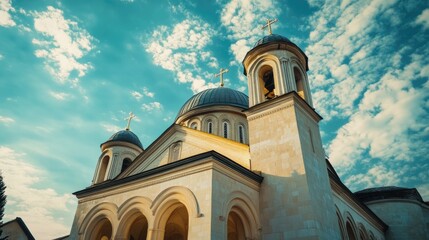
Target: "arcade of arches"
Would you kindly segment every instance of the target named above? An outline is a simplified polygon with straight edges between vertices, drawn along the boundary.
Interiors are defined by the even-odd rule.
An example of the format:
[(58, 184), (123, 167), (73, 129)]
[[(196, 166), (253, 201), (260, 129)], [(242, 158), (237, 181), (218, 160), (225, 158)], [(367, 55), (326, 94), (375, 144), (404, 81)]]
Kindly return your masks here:
[[(146, 198), (142, 197), (135, 197), (123, 203), (120, 207), (116, 207), (113, 203), (102, 203), (95, 207), (96, 210), (87, 215), (82, 225), (82, 239), (87, 240), (138, 240), (153, 239), (176, 240), (184, 240), (188, 239), (188, 232), (193, 219), (203, 216), (202, 214), (196, 214), (197, 209), (193, 209), (199, 204), (197, 202), (189, 203), (189, 196), (176, 196), (173, 200), (170, 194), (163, 194), (167, 196), (164, 200), (162, 192), (153, 202)], [(233, 205), (228, 212), (226, 221), (219, 219), (219, 223), (224, 225), (226, 239), (235, 240), (256, 239), (251, 229), (256, 227), (249, 218), (253, 218), (256, 216), (249, 216), (245, 213), (250, 211), (234, 204), (238, 201), (248, 203), (248, 199), (237, 199), (236, 197), (226, 205)]]

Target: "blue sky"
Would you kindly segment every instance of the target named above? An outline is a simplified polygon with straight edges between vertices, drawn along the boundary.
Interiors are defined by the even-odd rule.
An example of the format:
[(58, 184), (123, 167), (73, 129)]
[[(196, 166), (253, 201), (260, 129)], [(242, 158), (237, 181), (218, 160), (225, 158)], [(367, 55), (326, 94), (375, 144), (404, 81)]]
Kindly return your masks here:
[(272, 31), (287, 37), (303, 49), (309, 58), (309, 77), (315, 108), (324, 118), (320, 125), (325, 149), (331, 161), (344, 182), (353, 191), (385, 185), (417, 187), (427, 202), (429, 198), (429, 124), (429, 40), (429, 1), (366, 0), (356, 1), (309, 1), (277, 0), (159, 1), (139, 0), (49, 1), (0, 0), (0, 167), (6, 183), (8, 199), (5, 220), (22, 217), (38, 240), (67, 235), (71, 226), (77, 202), (71, 193), (89, 186), (100, 152), (99, 145), (114, 133), (127, 125), (125, 119), (131, 111), (137, 116), (130, 126), (146, 147), (172, 124), (178, 111), (184, 102), (194, 94), (205, 89), (218, 86), (218, 80), (212, 76), (222, 67), (230, 70), (225, 76), (226, 86), (247, 93), (247, 83), (242, 71), (241, 61), (252, 45), (265, 34), (260, 28), (267, 18), (279, 18)]

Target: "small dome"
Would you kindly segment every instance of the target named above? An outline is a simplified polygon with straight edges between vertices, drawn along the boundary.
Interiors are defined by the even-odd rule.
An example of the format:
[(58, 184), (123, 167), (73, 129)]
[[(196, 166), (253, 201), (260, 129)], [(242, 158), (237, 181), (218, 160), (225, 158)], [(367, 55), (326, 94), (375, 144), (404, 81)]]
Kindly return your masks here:
[(232, 106), (244, 109), (248, 108), (249, 101), (248, 100), (248, 96), (241, 92), (228, 88), (223, 87), (214, 88), (205, 90), (197, 94), (192, 97), (183, 105), (178, 114), (176, 118), (177, 120), (181, 116), (190, 111), (204, 107), (215, 106), (217, 105), (222, 106)]
[(244, 61), (249, 55), (251, 53), (255, 50), (268, 45), (273, 44), (278, 44), (278, 49), (284, 49), (284, 46), (282, 48), (281, 45), (285, 45), (291, 46), (295, 48), (304, 56), (305, 60), (305, 66), (307, 71), (308, 69), (308, 58), (304, 52), (294, 43), (286, 37), (276, 34), (271, 34), (266, 36), (265, 36), (257, 41), (252, 49), (249, 50), (246, 54), (244, 58), (242, 64), (243, 64), (244, 72), (243, 70), (244, 75), (247, 75), (247, 71), (244, 65)]
[(117, 141), (121, 142), (125, 142), (133, 144), (143, 149), (143, 147), (139, 139), (132, 131), (128, 130), (122, 130), (114, 134), (105, 142), (102, 145), (109, 142), (115, 142)]
[(260, 39), (255, 43), (254, 48), (260, 46), (258, 45), (263, 45), (269, 43), (279, 42), (295, 44), (292, 42), (287, 38), (283, 36), (276, 34), (273, 34), (265, 36), (264, 37)]

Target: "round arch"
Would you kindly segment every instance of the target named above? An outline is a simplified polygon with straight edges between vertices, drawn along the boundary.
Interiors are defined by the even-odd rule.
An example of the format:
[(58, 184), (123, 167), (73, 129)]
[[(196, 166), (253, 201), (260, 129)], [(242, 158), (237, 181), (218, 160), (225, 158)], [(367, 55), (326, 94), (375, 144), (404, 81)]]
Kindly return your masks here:
[(189, 213), (190, 217), (200, 217), (201, 215), (198, 202), (195, 196), (189, 188), (178, 186), (174, 186), (168, 188), (164, 190), (160, 193), (158, 195), (153, 201), (150, 208), (154, 217), (154, 227), (158, 229), (161, 216), (166, 210), (177, 203), (181, 203), (185, 206)]
[(78, 231), (80, 236), (83, 236), (83, 240), (90, 240), (94, 234), (96, 230), (97, 232), (99, 227), (106, 219), (110, 223), (112, 232), (110, 236), (115, 236), (115, 231), (117, 224), (117, 206), (112, 203), (100, 203), (88, 212), (81, 224)]
[[(253, 239), (258, 239), (259, 234), (260, 224), (258, 217), (257, 211), (254, 205), (248, 196), (242, 192), (238, 191), (234, 191), (229, 195), (222, 211), (223, 216), (225, 216), (227, 221), (231, 212), (240, 219), (243, 226), (244, 233), (246, 238)], [(228, 230), (228, 223), (225, 226), (225, 238), (227, 238)]]
[(358, 223), (358, 230), (359, 236), (359, 240), (368, 240), (369, 238), (368, 232), (367, 231), (365, 227), (362, 223)]
[(260, 56), (255, 60), (253, 62), (249, 69), (248, 74), (251, 78), (249, 89), (249, 107), (259, 103), (265, 101), (263, 89), (264, 84), (262, 80), (260, 75), (263, 69), (268, 67), (272, 70), (274, 81), (274, 95), (280, 95), (284, 93), (283, 89), (284, 83), (282, 82), (280, 62), (277, 56), (270, 54), (265, 54)]
[(342, 239), (347, 239), (346, 236), (345, 228), (344, 223), (344, 221), (341, 213), (337, 205), (335, 203), (335, 208), (337, 216), (339, 228)]
[(357, 240), (357, 230), (355, 222), (351, 214), (347, 211), (345, 214), (345, 227), (346, 233), (348, 237), (349, 240)]
[(151, 200), (144, 197), (138, 196), (127, 200), (119, 207), (118, 212), (119, 225), (118, 226), (117, 235), (126, 238), (129, 234), (130, 228), (131, 230), (132, 225), (135, 221), (143, 217), (147, 220), (148, 229), (152, 228), (153, 224), (153, 217), (152, 213), (150, 209), (151, 204)]

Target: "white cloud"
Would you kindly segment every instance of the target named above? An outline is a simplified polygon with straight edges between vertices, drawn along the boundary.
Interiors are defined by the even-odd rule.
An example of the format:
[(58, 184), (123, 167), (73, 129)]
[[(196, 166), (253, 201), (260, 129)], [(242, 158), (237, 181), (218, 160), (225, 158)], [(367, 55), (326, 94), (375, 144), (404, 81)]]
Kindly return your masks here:
[(9, 117), (3, 116), (0, 115), (0, 123), (4, 123), (6, 124), (15, 122), (15, 120)]
[[(260, 27), (264, 25), (267, 18), (273, 19), (278, 17), (280, 13), (280, 7), (276, 0), (258, 0), (252, 1), (232, 0), (223, 7), (221, 14), (221, 22), (228, 32), (228, 38), (236, 43), (231, 44), (231, 51), (235, 57), (235, 60), (239, 63), (242, 61), (246, 53), (257, 40), (263, 36), (266, 35)], [(278, 25), (273, 25), (274, 30)]]
[(201, 76), (205, 74), (201, 69), (200, 65), (218, 67), (218, 62), (209, 51), (205, 50), (207, 46), (211, 41), (214, 31), (209, 24), (196, 17), (191, 17), (175, 25), (171, 29), (165, 26), (161, 26), (152, 33), (152, 37), (147, 45), (145, 44), (146, 51), (152, 54), (154, 64), (158, 65), (167, 70), (174, 72), (177, 80), (181, 83), (191, 84), (191, 90), (195, 93), (208, 88), (209, 86)]
[(350, 177), (345, 181), (345, 185), (349, 186), (352, 191), (356, 191), (371, 187), (389, 186), (393, 186), (399, 184), (399, 175), (397, 171), (389, 169), (383, 166), (377, 165), (372, 167), (369, 171), (363, 174), (357, 174)]
[[(429, 65), (429, 61), (422, 57), (415, 57), (415, 61), (406, 66), (402, 69), (397, 69), (387, 73), (382, 77), (380, 81), (369, 86), (358, 106), (358, 111), (352, 114), (348, 123), (343, 126), (329, 146), (330, 157), (334, 165), (341, 166), (342, 171), (346, 171), (353, 167), (358, 162), (363, 160), (364, 153), (368, 153), (370, 157), (385, 160), (409, 161), (413, 159), (417, 159), (426, 155), (417, 149), (424, 146), (422, 139), (427, 138), (429, 134), (427, 130), (427, 126), (423, 123), (429, 116), (427, 109), (425, 109), (429, 96), (429, 84), (425, 84), (422, 88), (415, 88), (410, 80), (414, 77), (423, 77), (428, 79), (429, 75), (421, 70)], [(420, 133), (420, 134), (409, 135), (409, 131)]]
[(63, 92), (55, 92), (51, 91), (50, 94), (53, 97), (57, 100), (62, 101), (67, 100), (70, 96), (71, 95)]
[(142, 90), (142, 92), (134, 91), (131, 92), (131, 95), (138, 101), (145, 96), (150, 98), (154, 98), (155, 94), (154, 93), (149, 91), (147, 87), (144, 87)]
[[(61, 194), (50, 188), (41, 188), (37, 186), (42, 179), (46, 177), (46, 173), (41, 169), (27, 162), (23, 153), (19, 153), (8, 147), (0, 146), (0, 164), (2, 168), (2, 173), (6, 187), (6, 193), (8, 202), (6, 206), (5, 219), (13, 219), (17, 217), (23, 218), (36, 239), (51, 239), (65, 235), (69, 232), (72, 219), (63, 219), (62, 215), (66, 216), (65, 212), (69, 215), (69, 209), (75, 209), (76, 205), (76, 199), (70, 194)], [(49, 226), (49, 231), (46, 230), (46, 226)]]
[(10, 14), (10, 12), (15, 12), (15, 10), (12, 6), (12, 1), (10, 0), (4, 0), (0, 1), (0, 26), (7, 27), (15, 26), (16, 24), (13, 20)]
[(93, 43), (94, 39), (87, 31), (79, 27), (77, 22), (64, 18), (62, 10), (49, 6), (46, 11), (31, 13), (34, 17), (34, 29), (42, 34), (40, 38), (33, 39), (32, 43), (39, 48), (34, 52), (36, 56), (45, 60), (45, 66), (49, 73), (56, 78), (59, 82), (64, 83), (68, 81), (74, 86), (76, 86), (80, 78), (84, 76), (92, 67), (89, 63), (82, 63), (78, 61), (94, 48)]
[(148, 88), (144, 87), (143, 90), (143, 94), (148, 97), (152, 98), (156, 95), (154, 93), (149, 91)]
[(154, 101), (156, 102), (152, 102), (147, 104), (142, 104), (142, 110), (145, 111), (149, 111), (158, 110), (162, 109), (162, 104), (158, 102)]
[(424, 30), (425, 29), (429, 29), (429, 9), (425, 9), (417, 18), (415, 21), (415, 24), (419, 24), (423, 25)]
[(138, 102), (143, 96), (142, 94), (136, 91), (132, 91), (131, 94)]
[(125, 129), (123, 128), (122, 128), (116, 125), (108, 124), (101, 124), (101, 125), (107, 132), (111, 133), (115, 133), (120, 132), (118, 131)]

